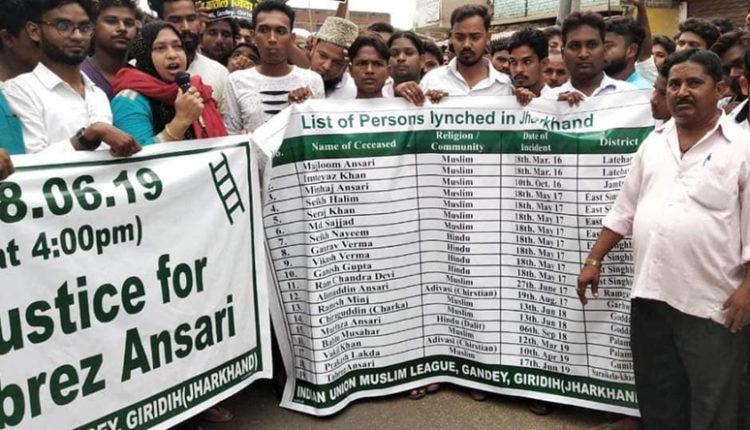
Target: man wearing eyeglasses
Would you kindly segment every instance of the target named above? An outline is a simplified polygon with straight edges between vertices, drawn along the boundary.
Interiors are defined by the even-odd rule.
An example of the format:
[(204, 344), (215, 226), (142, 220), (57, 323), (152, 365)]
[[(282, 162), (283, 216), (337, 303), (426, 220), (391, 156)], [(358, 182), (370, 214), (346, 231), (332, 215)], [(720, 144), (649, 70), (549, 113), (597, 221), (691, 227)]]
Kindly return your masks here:
[(93, 43), (94, 43), (94, 53), (91, 57), (87, 57), (82, 64), (81, 69), (107, 96), (111, 100), (114, 96), (112, 86), (116, 75), (119, 70), (128, 66), (128, 50), (137, 33), (136, 4), (134, 0), (100, 0), (97, 5)]
[(7, 82), (5, 91), (12, 111), (21, 121), (26, 152), (66, 152), (80, 150), (96, 150), (103, 142), (109, 145), (110, 153), (115, 156), (129, 156), (141, 150), (133, 138), (113, 127), (109, 101), (103, 91), (81, 72), (81, 64), (88, 54), (94, 25), (90, 17), (94, 15), (91, 0), (28, 0), (30, 7), (30, 15), (26, 27), (30, 38), (41, 47), (42, 54), (41, 61), (32, 72), (23, 74)]

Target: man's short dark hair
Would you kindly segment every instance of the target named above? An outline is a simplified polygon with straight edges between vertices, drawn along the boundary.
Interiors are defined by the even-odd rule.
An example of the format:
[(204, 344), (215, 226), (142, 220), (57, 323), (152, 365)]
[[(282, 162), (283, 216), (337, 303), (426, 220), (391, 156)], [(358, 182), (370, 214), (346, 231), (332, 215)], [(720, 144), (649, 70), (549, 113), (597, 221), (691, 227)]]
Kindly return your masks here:
[(492, 40), (489, 46), (489, 52), (491, 56), (498, 52), (505, 50), (509, 51), (509, 44), (510, 38), (502, 38), (498, 39)]
[(374, 48), (380, 57), (386, 61), (390, 60), (390, 51), (388, 47), (378, 35), (368, 34), (358, 37), (351, 45), (348, 50), (348, 56), (352, 62), (360, 50), (366, 47), (370, 47)]
[(731, 31), (722, 35), (713, 45), (710, 50), (715, 53), (720, 57), (721, 57), (731, 48), (735, 46), (739, 46), (746, 51), (750, 48), (750, 34), (744, 31), (737, 30), (735, 31)]
[[(0, 30), (5, 30), (15, 37), (18, 37), (21, 31), (29, 19), (30, 10), (29, 9), (29, 2), (26, 0), (2, 0), (0, 3)], [(4, 48), (0, 39), (0, 49)]]
[(713, 18), (710, 22), (716, 27), (720, 34), (724, 34), (736, 30), (734, 24), (731, 19), (727, 18)]
[(392, 34), (396, 31), (392, 25), (388, 23), (382, 22), (378, 22), (368, 25), (367, 30), (371, 32), (380, 33), (382, 32)]
[(435, 57), (438, 61), (441, 66), (444, 59), (444, 53), (442, 49), (438, 45), (431, 41), (423, 41), (424, 53), (429, 54)]
[(562, 26), (562, 31), (563, 45), (565, 45), (567, 38), (567, 36), (570, 32), (583, 26), (588, 26), (593, 28), (599, 32), (602, 42), (605, 40), (606, 26), (603, 17), (595, 12), (588, 11), (584, 12), (574, 12), (569, 15), (565, 19)]
[(101, 12), (109, 8), (114, 7), (122, 7), (127, 8), (136, 13), (138, 9), (136, 4), (134, 0), (99, 0), (96, 5), (95, 16), (91, 18), (97, 19)]
[(240, 29), (245, 29), (252, 30), (253, 28), (252, 24), (249, 20), (243, 19), (240, 19), (236, 20), (237, 24)]
[(477, 4), (470, 4), (468, 5), (464, 5), (454, 10), (451, 15), (450, 22), (452, 28), (457, 23), (458, 23), (475, 16), (478, 16), (483, 19), (485, 30), (489, 31), (492, 17), (490, 11), (486, 6)]
[(554, 25), (555, 26), (550, 26), (545, 28), (542, 30), (548, 40), (553, 38), (554, 37), (562, 37), (562, 32), (561, 27)]
[(515, 33), (509, 38), (508, 45), (508, 51), (511, 52), (515, 49), (519, 48), (523, 46), (527, 46), (532, 49), (536, 56), (541, 60), (548, 57), (549, 51), (548, 39), (543, 31), (529, 27), (525, 27)]
[(284, 13), (288, 16), (290, 23), (290, 30), (294, 28), (295, 18), (295, 13), (293, 9), (285, 3), (277, 0), (266, 0), (255, 6), (252, 13), (252, 19), (251, 24), (253, 29), (256, 29), (258, 17), (261, 13), (266, 13), (276, 11)]
[[(151, 10), (155, 12), (160, 19), (164, 19), (164, 3), (171, 3), (179, 1), (184, 1), (182, 0), (148, 0), (148, 4)], [(195, 0), (188, 0), (193, 2), (195, 5)]]
[(705, 41), (708, 50), (716, 42), (719, 37), (719, 32), (717, 28), (707, 20), (699, 18), (690, 18), (679, 24), (678, 29), (679, 29), (678, 38), (682, 33), (689, 32), (695, 33)]
[(639, 52), (645, 38), (645, 31), (643, 26), (631, 18), (626, 16), (617, 16), (606, 19), (605, 22), (605, 31), (608, 33), (614, 33), (624, 38), (627, 44), (636, 44)]
[(387, 47), (390, 49), (396, 40), (404, 38), (410, 40), (417, 50), (420, 55), (424, 53), (424, 43), (415, 33), (411, 31), (398, 31), (393, 34), (387, 42)]
[(42, 16), (51, 10), (70, 4), (78, 4), (84, 9), (90, 19), (93, 20), (95, 16), (95, 8), (91, 0), (23, 0), (28, 3), (29, 13), (28, 20), (31, 21), (37, 22), (41, 20)]
[(674, 53), (676, 48), (675, 41), (670, 38), (666, 36), (662, 35), (657, 35), (652, 38), (652, 45), (659, 45), (664, 48), (668, 55)]
[(723, 81), (723, 73), (721, 59), (713, 52), (694, 48), (687, 50), (677, 52), (669, 56), (665, 61), (660, 73), (664, 78), (668, 79), (669, 73), (672, 67), (679, 64), (687, 62), (692, 62), (697, 63), (703, 66), (705, 70), (712, 78), (715, 82), (719, 82)]

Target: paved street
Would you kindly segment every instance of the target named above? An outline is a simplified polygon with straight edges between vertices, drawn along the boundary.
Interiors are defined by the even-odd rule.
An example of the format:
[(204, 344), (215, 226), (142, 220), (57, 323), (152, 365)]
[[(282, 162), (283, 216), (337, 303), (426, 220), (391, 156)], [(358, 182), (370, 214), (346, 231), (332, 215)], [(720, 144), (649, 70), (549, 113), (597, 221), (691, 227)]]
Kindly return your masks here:
[(456, 387), (448, 387), (417, 402), (400, 395), (385, 398), (361, 400), (351, 405), (340, 414), (329, 418), (314, 418), (279, 407), (277, 398), (269, 381), (261, 381), (222, 404), (232, 410), (237, 417), (229, 424), (215, 424), (199, 423), (202, 430), (257, 430), (272, 429), (295, 430), (338, 430), (361, 429), (388, 430), (457, 429), (461, 430), (482, 429), (545, 429), (558, 430), (591, 429), (607, 422), (607, 414), (571, 407), (557, 406), (549, 416), (537, 416), (527, 410), (527, 401), (516, 398), (494, 396), (483, 402), (475, 402), (469, 396), (467, 391)]

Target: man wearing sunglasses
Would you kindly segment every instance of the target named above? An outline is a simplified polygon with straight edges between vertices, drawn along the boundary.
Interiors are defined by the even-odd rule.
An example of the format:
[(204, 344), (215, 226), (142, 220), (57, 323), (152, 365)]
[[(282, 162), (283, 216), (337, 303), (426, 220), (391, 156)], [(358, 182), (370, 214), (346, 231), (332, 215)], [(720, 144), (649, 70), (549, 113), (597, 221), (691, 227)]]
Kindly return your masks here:
[(30, 38), (41, 46), (42, 60), (32, 72), (20, 75), (6, 83), (6, 94), (12, 110), (21, 121), (26, 152), (33, 153), (44, 151), (65, 152), (79, 150), (96, 150), (103, 142), (109, 145), (110, 153), (115, 156), (129, 156), (141, 150), (132, 137), (113, 127), (109, 101), (103, 91), (81, 72), (81, 64), (88, 54), (94, 29), (92, 4), (90, 0), (29, 0), (30, 14), (26, 27)]

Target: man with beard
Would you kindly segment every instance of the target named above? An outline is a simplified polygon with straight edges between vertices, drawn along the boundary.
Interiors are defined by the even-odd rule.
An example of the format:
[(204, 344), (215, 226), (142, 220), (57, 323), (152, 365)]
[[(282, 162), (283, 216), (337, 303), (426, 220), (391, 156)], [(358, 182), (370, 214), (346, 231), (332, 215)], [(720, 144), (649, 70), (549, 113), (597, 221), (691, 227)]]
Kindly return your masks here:
[(722, 59), (722, 67), (724, 72), (725, 80), (729, 85), (730, 93), (724, 103), (728, 108), (727, 112), (733, 109), (746, 98), (742, 93), (740, 85), (740, 80), (745, 73), (744, 62), (744, 55), (750, 48), (750, 34), (740, 30), (736, 30), (722, 35), (710, 49)]
[(113, 156), (129, 156), (141, 150), (134, 139), (111, 125), (112, 117), (109, 101), (103, 91), (81, 72), (81, 64), (89, 51), (91, 39), (95, 26), (91, 19), (94, 14), (92, 3), (88, 0), (29, 0), (29, 21), (25, 24), (30, 38), (41, 46), (41, 61), (32, 72), (20, 75), (6, 83), (6, 95), (13, 111), (21, 121), (26, 151), (32, 153), (43, 151), (67, 152), (77, 150), (96, 150), (103, 141), (108, 144)]
[(562, 26), (564, 50), (563, 55), (570, 77), (569, 81), (559, 87), (550, 89), (543, 94), (545, 98), (568, 102), (571, 106), (576, 105), (588, 97), (594, 97), (629, 90), (638, 90), (635, 86), (629, 83), (611, 78), (604, 73), (605, 55), (604, 41), (605, 37), (605, 23), (600, 14), (592, 12), (574, 12), (567, 17)]
[(349, 61), (346, 51), (358, 36), (359, 30), (356, 24), (346, 19), (331, 16), (326, 19), (314, 40), (310, 58), (311, 70), (319, 74), (323, 80), (326, 98), (336, 100), (350, 100), (356, 98), (357, 90), (354, 82), (347, 69)]
[(214, 99), (221, 108), (223, 105), (224, 86), (230, 72), (220, 63), (205, 56), (198, 52), (199, 45), (204, 28), (204, 24), (200, 16), (193, 0), (149, 0), (149, 5), (159, 18), (172, 24), (180, 31), (182, 40), (190, 65), (187, 72), (201, 77), (205, 83), (212, 87)]
[(555, 88), (559, 87), (569, 80), (569, 75), (561, 51), (549, 51), (548, 61), (546, 66), (543, 70), (543, 74), (547, 85), (550, 88)]
[(239, 27), (233, 19), (220, 19), (206, 23), (205, 29), (201, 36), (201, 44), (200, 49), (201, 53), (213, 60), (220, 63), (226, 67), (235, 45), (235, 40), (236, 36), (239, 31)]
[[(420, 85), (424, 95), (434, 103), (439, 102), (444, 96), (475, 95), (492, 95), (497, 96), (512, 95), (512, 86), (508, 76), (496, 70), (485, 57), (485, 53), (490, 40), (490, 27), (491, 15), (485, 5), (464, 5), (454, 10), (451, 16), (451, 31), (450, 42), (456, 54), (449, 64), (438, 68), (425, 75)], [(406, 93), (404, 97), (417, 104), (420, 96)]]
[(510, 55), (510, 68), (511, 78), (516, 88), (515, 92), (517, 97), (522, 104), (526, 104), (534, 98), (539, 97), (547, 87), (542, 72), (548, 62), (548, 39), (542, 31), (530, 28), (523, 28), (512, 35), (508, 43), (508, 48)]
[(137, 32), (136, 5), (133, 0), (101, 0), (97, 5), (97, 15), (95, 20), (94, 47), (94, 53), (92, 57), (87, 57), (81, 65), (81, 69), (107, 96), (111, 100), (114, 96), (112, 86), (116, 75), (119, 70), (128, 66), (128, 49)]
[(3, 92), (6, 81), (24, 73), (32, 71), (39, 61), (41, 54), (38, 44), (32, 41), (25, 27), (29, 13), (29, 6), (27, 0), (7, 0), (0, 2), (0, 147), (11, 154), (21, 154), (25, 153), (21, 123), (12, 112)]
[(605, 73), (613, 78), (631, 83), (640, 89), (652, 89), (653, 85), (636, 72), (635, 67), (645, 35), (644, 28), (629, 17), (613, 17), (606, 20), (605, 49), (606, 65), (604, 69)]

